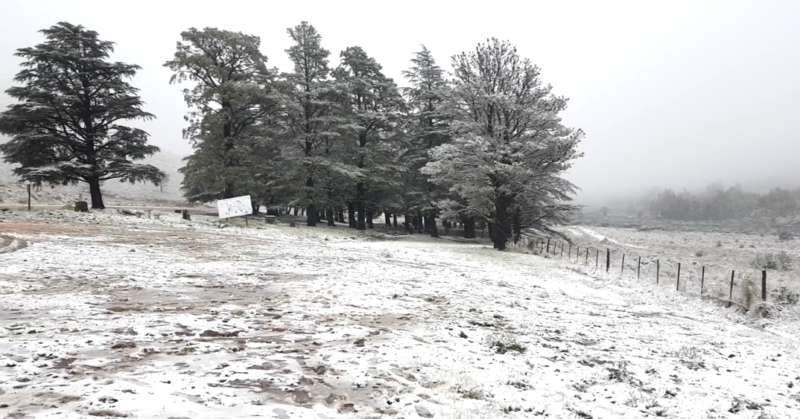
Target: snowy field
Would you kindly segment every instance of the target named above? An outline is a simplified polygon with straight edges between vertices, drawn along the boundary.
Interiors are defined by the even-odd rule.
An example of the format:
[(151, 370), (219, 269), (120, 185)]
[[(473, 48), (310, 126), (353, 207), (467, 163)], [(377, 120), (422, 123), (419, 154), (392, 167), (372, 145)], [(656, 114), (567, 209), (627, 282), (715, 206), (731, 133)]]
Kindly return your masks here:
[[(731, 270), (735, 271), (734, 301), (747, 307), (748, 293), (753, 301), (761, 299), (761, 270), (754, 262), (769, 257), (775, 259), (779, 266), (767, 270), (768, 301), (777, 301), (786, 297), (787, 291), (800, 296), (800, 239), (782, 240), (775, 234), (755, 234), (666, 230), (662, 229), (644, 231), (631, 228), (573, 226), (564, 230), (577, 246), (600, 248), (602, 263), (606, 247), (612, 250), (612, 271), (619, 273), (621, 268), (621, 254), (626, 253), (625, 276), (635, 277), (638, 257), (642, 258), (641, 276), (644, 281), (654, 283), (656, 275), (656, 259), (660, 260), (660, 285), (668, 288), (676, 286), (677, 264), (681, 262), (681, 292), (699, 296), (703, 266), (706, 270), (704, 288), (707, 295), (722, 299), (728, 299)], [(589, 264), (594, 267), (594, 250)]]
[[(58, 212), (0, 212), (0, 417), (81, 417), (456, 418), (542, 417), (567, 418), (675, 417), (680, 418), (792, 418), (800, 411), (800, 326), (791, 319), (760, 319), (662, 287), (616, 274), (598, 275), (564, 260), (493, 250), (488, 246), (418, 236), (395, 238), (374, 233), (361, 236), (345, 228), (298, 228), (250, 223), (251, 228), (219, 228), (210, 220), (181, 221), (175, 213), (152, 219), (105, 213), (82, 214)], [(650, 246), (624, 236), (614, 239), (638, 246)]]

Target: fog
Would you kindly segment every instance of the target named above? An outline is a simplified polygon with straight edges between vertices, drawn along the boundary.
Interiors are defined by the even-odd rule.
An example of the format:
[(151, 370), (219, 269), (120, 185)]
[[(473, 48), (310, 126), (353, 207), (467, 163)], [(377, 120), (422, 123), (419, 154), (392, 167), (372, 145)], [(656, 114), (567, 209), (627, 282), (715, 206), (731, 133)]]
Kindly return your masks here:
[[(565, 119), (569, 125), (582, 128), (588, 134), (581, 148), (584, 154), (567, 176), (580, 187), (579, 203), (596, 204), (656, 188), (699, 189), (713, 182), (739, 184), (748, 189), (800, 186), (799, 142), (797, 126), (800, 92), (800, 24), (800, 3), (791, 1), (751, 2), (524, 2), (404, 2), (402, 7), (379, 6), (377, 2), (310, 1), (278, 4), (262, 1), (145, 1), (122, 3), (103, 1), (36, 1), (4, 0), (0, 24), (0, 88), (7, 89), (19, 67), (13, 50), (42, 41), (38, 30), (63, 20), (97, 30), (103, 39), (117, 42), (114, 59), (138, 64), (143, 67), (133, 82), (157, 119), (143, 124), (157, 146), (176, 155), (186, 155), (192, 148), (181, 136), (185, 109), (180, 86), (167, 84), (171, 73), (161, 65), (172, 56), (180, 32), (189, 27), (212, 26), (259, 35), (271, 65), (290, 70), (284, 51), (291, 43), (285, 29), (305, 19), (318, 28), (335, 66), (340, 49), (357, 44), (363, 46), (401, 86), (412, 53), (424, 43), (447, 69), (451, 56), (490, 36), (508, 39), (543, 69), (543, 78), (554, 86), (555, 92), (571, 99)], [(10, 103), (9, 97), (1, 95), (0, 107)]]

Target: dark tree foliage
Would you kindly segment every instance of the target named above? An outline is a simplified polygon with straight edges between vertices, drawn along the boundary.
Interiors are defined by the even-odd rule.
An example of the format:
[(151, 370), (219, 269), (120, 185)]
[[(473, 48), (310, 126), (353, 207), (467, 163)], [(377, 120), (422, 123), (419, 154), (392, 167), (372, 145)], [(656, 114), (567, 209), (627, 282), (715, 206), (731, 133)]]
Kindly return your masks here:
[(186, 197), (192, 201), (207, 201), (244, 194), (249, 194), (265, 203), (274, 195), (276, 187), (275, 166), (278, 162), (278, 152), (273, 140), (276, 122), (274, 118), (280, 110), (274, 79), (276, 72), (266, 67), (267, 58), (259, 51), (260, 39), (255, 36), (213, 28), (191, 29), (182, 32), (173, 59), (164, 64), (174, 72), (170, 82), (193, 81), (195, 86), (184, 90), (184, 97), (191, 110), (187, 118), (189, 125), (183, 134), (193, 142), (195, 153), (188, 157), (186, 165), (183, 169)]
[(340, 128), (344, 137), (348, 139), (343, 151), (347, 156), (344, 162), (350, 166), (349, 176), (355, 184), (350, 202), (352, 209), (351, 213), (355, 213), (354, 227), (361, 230), (365, 229), (377, 210), (388, 198), (389, 192), (393, 189), (392, 178), (398, 169), (395, 163), (397, 140), (394, 136), (397, 132), (397, 127), (404, 104), (394, 81), (383, 74), (381, 66), (359, 46), (346, 48), (341, 54), (341, 63), (333, 74), (341, 89), (340, 100), (343, 111), (342, 116), (346, 121)]
[(12, 139), (0, 147), (7, 162), (19, 164), (14, 172), (23, 179), (34, 183), (66, 184), (80, 182), (89, 183), (92, 208), (104, 209), (100, 182), (113, 179), (132, 182), (147, 181), (159, 184), (166, 176), (153, 165), (133, 163), (159, 151), (157, 147), (147, 144), (149, 135), (143, 130), (125, 125), (126, 121), (151, 119), (155, 116), (142, 110), (143, 103), (136, 89), (127, 82), (138, 70), (139, 66), (108, 60), (113, 50), (113, 42), (99, 40), (98, 33), (70, 23), (61, 22), (43, 31), (46, 41), (33, 47), (17, 49), (16, 56), (23, 58), (22, 69), (14, 79), (20, 84), (5, 91), (19, 102), (10, 106), (0, 117), (0, 132), (11, 135)]
[[(339, 123), (335, 87), (330, 77), (328, 62), (329, 51), (321, 47), (321, 36), (313, 26), (304, 21), (287, 31), (294, 42), (287, 52), (294, 66), (293, 72), (282, 75), (287, 87), (285, 96), (286, 120), (286, 137), (288, 141), (285, 148), (285, 156), (298, 164), (290, 166), (287, 174), (295, 198), (290, 204), (306, 206), (307, 226), (317, 225), (320, 210), (331, 211), (337, 203), (334, 196), (335, 186), (331, 181), (336, 177), (336, 166), (333, 159), (334, 142), (340, 137), (336, 129)], [(329, 216), (328, 224), (333, 224)]]
[(442, 108), (446, 98), (450, 94), (449, 87), (442, 68), (437, 65), (430, 51), (425, 46), (412, 57), (412, 67), (403, 73), (411, 85), (404, 90), (408, 109), (406, 128), (406, 147), (402, 158), (406, 169), (403, 174), (404, 196), (404, 211), (425, 215), (427, 232), (434, 236), (438, 235), (436, 220), (439, 211), (435, 202), (442, 199), (447, 195), (446, 190), (430, 182), (430, 178), (419, 171), (430, 161), (430, 151), (448, 141), (450, 128), (448, 115)]

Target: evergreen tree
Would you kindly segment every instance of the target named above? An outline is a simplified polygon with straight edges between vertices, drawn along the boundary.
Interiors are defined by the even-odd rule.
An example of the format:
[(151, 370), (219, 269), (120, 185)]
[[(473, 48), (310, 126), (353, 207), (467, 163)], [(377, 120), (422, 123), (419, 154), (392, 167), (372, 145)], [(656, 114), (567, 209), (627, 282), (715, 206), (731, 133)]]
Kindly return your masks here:
[(394, 81), (383, 74), (380, 65), (361, 48), (356, 46), (345, 49), (341, 54), (341, 63), (333, 74), (341, 89), (340, 100), (342, 104), (345, 121), (341, 128), (345, 138), (352, 139), (345, 147), (344, 151), (349, 170), (349, 176), (355, 181), (354, 190), (348, 206), (352, 226), (361, 230), (366, 228), (381, 205), (388, 197), (392, 188), (392, 176), (399, 170), (392, 162), (397, 153), (398, 148), (395, 136), (400, 115), (404, 105)]
[(259, 51), (260, 39), (256, 36), (213, 28), (198, 29), (192, 28), (182, 33), (172, 60), (164, 64), (174, 72), (170, 83), (189, 81), (196, 83), (192, 88), (184, 90), (184, 97), (191, 110), (187, 118), (189, 125), (183, 134), (191, 140), (195, 149), (183, 168), (185, 193), (188, 199), (194, 201), (207, 201), (249, 193), (266, 204), (273, 194), (277, 177), (278, 149), (273, 140), (277, 124), (275, 118), (279, 110), (280, 99), (274, 81), (274, 71), (267, 68), (267, 58)]
[(328, 65), (329, 51), (321, 47), (321, 37), (313, 26), (304, 21), (293, 28), (287, 30), (294, 43), (286, 52), (294, 65), (294, 72), (283, 75), (287, 83), (286, 102), (286, 127), (289, 143), (285, 150), (289, 161), (301, 162), (288, 171), (290, 182), (299, 191), (293, 203), (306, 206), (307, 225), (314, 226), (318, 221), (319, 212), (325, 210), (329, 225), (334, 223), (330, 214), (333, 210), (332, 200), (331, 169), (332, 147), (338, 135), (335, 129), (337, 121), (335, 95)]
[(567, 99), (551, 94), (551, 86), (541, 84), (539, 67), (519, 56), (515, 48), (507, 42), (491, 39), (486, 43), (478, 44), (474, 51), (462, 53), (453, 58), (455, 80), (448, 107), (453, 117), (452, 141), (432, 150), (432, 160), (423, 170), (435, 182), (448, 188), (462, 200), (442, 202), (449, 210), (476, 214), (489, 225), (494, 247), (502, 251), (510, 239), (519, 237), (523, 230), (531, 229), (553, 233), (552, 226), (563, 222), (574, 207), (568, 203), (575, 187), (560, 176), (578, 155), (577, 146), (583, 135), (582, 131), (564, 127), (558, 114), (566, 108)]
[(419, 170), (428, 163), (430, 150), (443, 144), (448, 140), (449, 124), (447, 115), (442, 109), (443, 102), (449, 93), (443, 70), (436, 63), (430, 51), (424, 45), (412, 59), (412, 67), (403, 73), (411, 85), (404, 91), (409, 111), (407, 123), (407, 146), (404, 155), (406, 192), (404, 198), (406, 210), (417, 214), (418, 219), (424, 213), (426, 230), (433, 236), (438, 236), (436, 221), (438, 210), (435, 205), (436, 200), (444, 198), (444, 191), (429, 181), (428, 177)]
[(144, 111), (137, 89), (126, 81), (135, 75), (139, 66), (108, 60), (113, 48), (113, 42), (100, 40), (97, 32), (64, 21), (42, 31), (46, 41), (33, 47), (17, 49), (16, 56), (21, 57), (23, 70), (16, 75), (15, 80), (23, 85), (9, 88), (6, 92), (19, 101), (0, 115), (0, 132), (11, 135), (13, 139), (0, 146), (7, 162), (20, 164), (14, 172), (28, 182), (62, 184), (82, 182), (89, 184), (92, 208), (104, 209), (100, 182), (113, 179), (132, 182), (147, 181), (159, 184), (166, 176), (154, 166), (134, 162), (157, 152), (158, 148), (147, 143), (149, 135), (143, 130), (124, 125), (124, 121), (153, 119), (153, 115)]

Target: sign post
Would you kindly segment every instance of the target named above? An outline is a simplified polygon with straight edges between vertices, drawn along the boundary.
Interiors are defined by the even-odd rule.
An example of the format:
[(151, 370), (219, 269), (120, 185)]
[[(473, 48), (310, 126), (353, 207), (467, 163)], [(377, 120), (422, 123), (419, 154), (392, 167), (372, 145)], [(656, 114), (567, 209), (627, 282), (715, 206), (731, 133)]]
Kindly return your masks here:
[(244, 216), (247, 223), (247, 216), (252, 214), (252, 204), (250, 195), (241, 196), (227, 199), (217, 200), (218, 218), (223, 219)]

